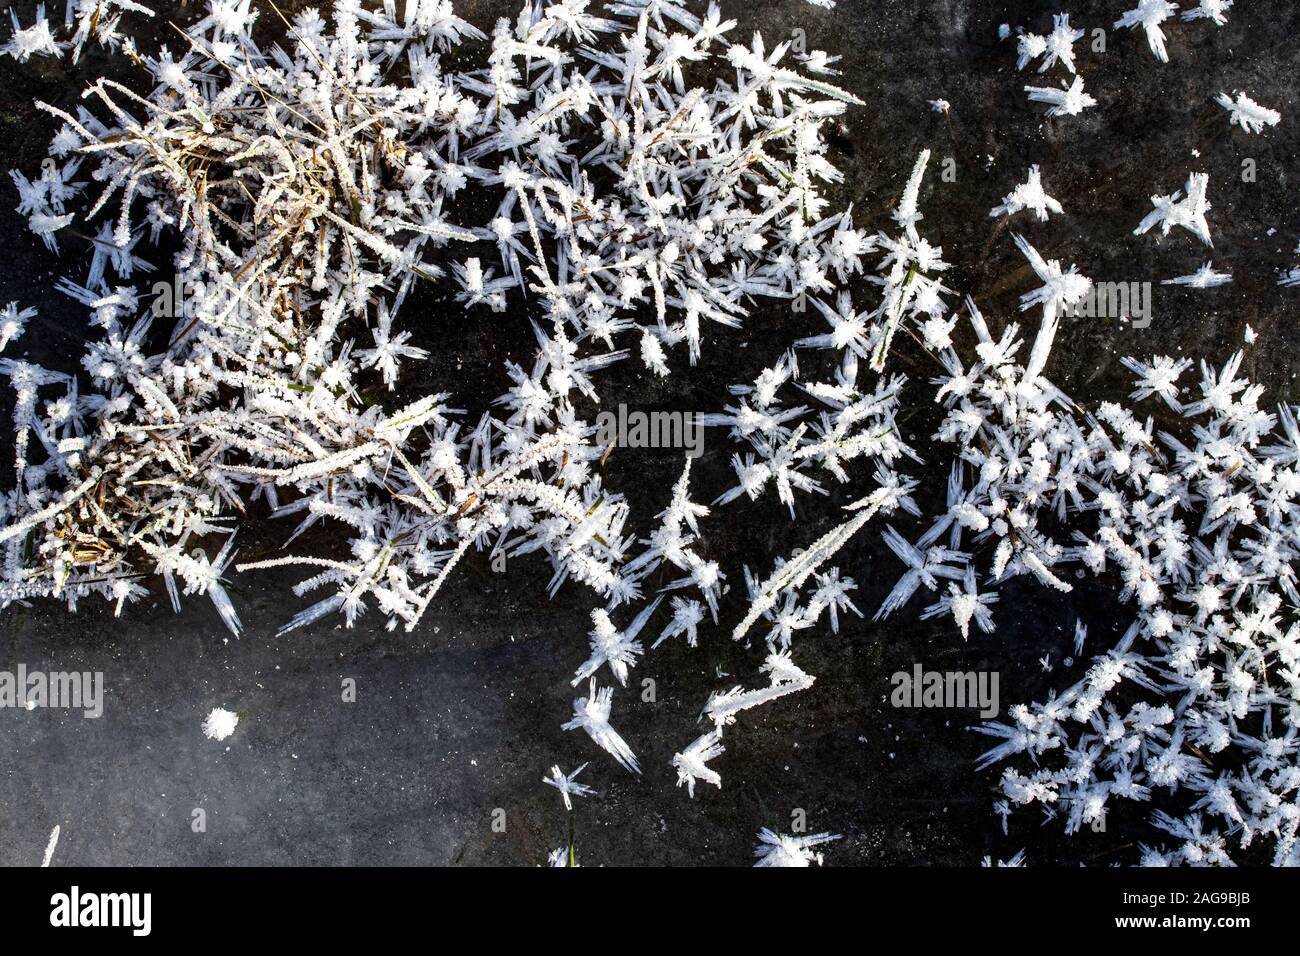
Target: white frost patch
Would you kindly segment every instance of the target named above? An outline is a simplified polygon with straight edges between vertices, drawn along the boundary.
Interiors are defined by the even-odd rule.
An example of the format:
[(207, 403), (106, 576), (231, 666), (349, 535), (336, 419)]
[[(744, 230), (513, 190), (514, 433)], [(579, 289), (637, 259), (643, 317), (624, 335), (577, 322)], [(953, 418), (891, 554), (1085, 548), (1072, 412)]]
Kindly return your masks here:
[(755, 849), (756, 867), (809, 867), (814, 862), (820, 866), (823, 862), (823, 853), (814, 851), (813, 847), (843, 838), (838, 834), (824, 833), (802, 836), (778, 834), (764, 827), (757, 835), (759, 842)]
[(209, 738), (217, 740), (224, 740), (232, 735), (239, 721), (239, 715), (235, 712), (219, 708), (214, 708), (203, 722), (202, 728), (205, 735)]
[(1265, 127), (1277, 126), (1281, 121), (1281, 115), (1278, 111), (1262, 106), (1245, 93), (1238, 91), (1234, 99), (1226, 93), (1220, 93), (1216, 98), (1216, 102), (1230, 113), (1229, 123), (1238, 126), (1245, 131), (1257, 134), (1261, 133)]
[(49, 867), (60, 836), (61, 830), (60, 826), (56, 825), (51, 832), (42, 860), (41, 867), (45, 869)]

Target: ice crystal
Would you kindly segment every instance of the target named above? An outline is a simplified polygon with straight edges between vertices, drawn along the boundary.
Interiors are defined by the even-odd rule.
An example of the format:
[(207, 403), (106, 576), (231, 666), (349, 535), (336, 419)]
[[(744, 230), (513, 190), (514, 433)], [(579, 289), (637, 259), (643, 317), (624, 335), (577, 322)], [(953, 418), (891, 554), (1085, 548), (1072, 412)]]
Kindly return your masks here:
[(232, 735), (240, 719), (237, 713), (221, 708), (214, 708), (203, 721), (202, 728), (203, 732), (209, 739), (224, 740)]
[(562, 797), (565, 809), (570, 811), (573, 809), (571, 796), (585, 796), (596, 792), (591, 788), (576, 781), (576, 777), (588, 766), (584, 763), (569, 774), (564, 774), (558, 765), (552, 766), (548, 776), (543, 778), (543, 782), (557, 789)]
[(1162, 235), (1167, 236), (1173, 227), (1180, 227), (1191, 232), (1207, 246), (1213, 246), (1207, 215), (1211, 207), (1207, 197), (1209, 176), (1203, 173), (1191, 173), (1183, 191), (1177, 191), (1170, 195), (1153, 195), (1150, 200), (1155, 208), (1142, 221), (1134, 231), (1135, 235), (1143, 234), (1158, 225)]
[(989, 215), (995, 217), (1001, 215), (1011, 216), (1025, 209), (1032, 210), (1040, 221), (1048, 221), (1050, 213), (1062, 214), (1063, 209), (1060, 203), (1046, 193), (1043, 185), (1039, 166), (1035, 165), (1029, 168), (1027, 180), (1004, 197), (1002, 204), (993, 208)]
[(800, 836), (776, 833), (766, 827), (757, 834), (758, 844), (754, 851), (757, 858), (756, 867), (808, 867), (814, 863), (820, 866), (823, 862), (823, 854), (813, 848), (842, 838), (839, 834), (823, 833)]
[(1234, 98), (1226, 93), (1220, 93), (1216, 98), (1216, 102), (1230, 113), (1230, 123), (1235, 124), (1245, 131), (1258, 134), (1266, 127), (1277, 126), (1281, 121), (1281, 115), (1278, 111), (1263, 107), (1246, 94), (1239, 91)]
[(1168, 63), (1166, 39), (1162, 26), (1164, 22), (1175, 15), (1178, 9), (1178, 4), (1163, 0), (1138, 0), (1138, 4), (1134, 9), (1124, 12), (1114, 24), (1115, 29), (1127, 28), (1134, 29), (1141, 27), (1145, 32), (1149, 47), (1154, 55), (1163, 63)]
[(1025, 90), (1029, 95), (1029, 101), (1048, 104), (1046, 115), (1053, 117), (1079, 115), (1083, 110), (1097, 105), (1097, 100), (1085, 92), (1083, 78), (1076, 75), (1073, 81), (1067, 88), (1063, 81), (1061, 87), (1044, 87), (1026, 86)]

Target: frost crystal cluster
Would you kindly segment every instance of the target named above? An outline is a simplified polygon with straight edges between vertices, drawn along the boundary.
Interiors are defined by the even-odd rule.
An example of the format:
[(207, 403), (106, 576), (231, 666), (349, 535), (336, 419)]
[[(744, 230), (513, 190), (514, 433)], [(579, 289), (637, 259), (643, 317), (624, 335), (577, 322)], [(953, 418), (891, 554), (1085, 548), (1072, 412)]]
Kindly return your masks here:
[[(259, 45), (250, 0), (213, 0), (206, 15), (158, 52), (139, 51), (116, 31), (137, 3), (70, 3), (64, 27), (15, 24), (7, 55), (76, 57), (91, 37), (126, 54), (146, 74), (143, 92), (106, 78), (91, 83), (73, 112), (44, 105), (59, 127), (41, 172), (14, 171), (21, 215), (52, 251), (90, 236), (90, 259), (59, 286), (89, 311), (88, 345), (77, 370), (50, 370), (15, 357), (36, 311), (13, 302), (0, 315), (0, 370), (14, 390), (14, 485), (0, 499), (0, 601), (107, 599), (118, 613), (157, 582), (171, 597), (207, 596), (233, 634), (242, 628), (227, 575), (293, 565), (304, 604), (285, 632), (336, 614), (350, 627), (366, 612), (413, 631), (468, 552), (549, 561), (552, 593), (571, 580), (595, 594), (590, 631), (574, 652), (573, 740), (640, 774), (639, 744), (615, 730), (614, 686), (667, 639), (693, 647), (723, 632), (765, 644), (759, 672), (700, 701), (702, 732), (670, 759), (679, 785), (719, 787), (746, 711), (815, 687), (797, 658), (801, 636), (856, 614), (858, 583), (834, 562), (852, 540), (875, 534), (902, 570), (874, 617), (950, 617), (957, 642), (993, 632), (1014, 578), (1068, 594), (1088, 574), (1111, 586), (1132, 623), (1094, 653), (1086, 675), (1045, 702), (1019, 705), (983, 731), (998, 741), (983, 760), (1001, 768), (1001, 811), (1038, 803), (1070, 833), (1129, 803), (1151, 808), (1144, 863), (1229, 863), (1239, 848), (1265, 846), (1276, 864), (1300, 863), (1300, 628), (1294, 562), (1300, 554), (1300, 431), (1294, 408), (1269, 409), (1237, 353), (1218, 365), (1159, 355), (1124, 360), (1135, 381), (1125, 402), (1066, 395), (1049, 377), (1053, 341), (1064, 317), (1093, 291), (1092, 279), (1012, 233), (1032, 284), (1019, 299), (1030, 325), (990, 316), (945, 282), (945, 250), (922, 235), (922, 193), (931, 154), (922, 151), (880, 229), (866, 229), (825, 195), (842, 178), (828, 155), (827, 128), (860, 98), (826, 81), (836, 57), (743, 38), (715, 7), (668, 0), (530, 2), (486, 35), (457, 16), (450, 0), (341, 1), (273, 25), (279, 43)], [(596, 420), (606, 368), (627, 362), (654, 379), (689, 376), (717, 339), (770, 301), (808, 305), (805, 329), (703, 421), (732, 442), (733, 485), (694, 501), (690, 458), (666, 502), (633, 505), (604, 481)], [(444, 288), (482, 319), (525, 310), (537, 346), (530, 365), (506, 363), (510, 387), (478, 418), (419, 372), (450, 315), (418, 315), (410, 306), (424, 288)], [(839, 513), (787, 556), (711, 556), (708, 523), (732, 502), (772, 496), (794, 516), (797, 497), (832, 495)], [(1104, 105), (1085, 91), (1074, 46), (1086, 33), (1060, 13), (1048, 34), (1020, 33), (1017, 65), (1061, 80), (1026, 90), (1057, 119)], [(1207, 174), (1192, 171), (1182, 191), (1158, 196), (1135, 232), (1211, 244)], [(789, 836), (759, 833), (759, 865), (809, 865), (835, 835)], [(284, 553), (239, 563), (235, 536), (254, 511), (282, 519)], [(1036, 165), (990, 215), (1062, 215)], [(1161, 61), (1177, 4), (1144, 0), (1114, 25), (1141, 29)], [(1242, 93), (1217, 99), (1242, 130), (1262, 134), (1282, 118)], [(923, 460), (898, 426), (903, 411), (923, 403), (941, 409)], [(545, 780), (565, 802), (596, 792), (554, 764)], [(1169, 283), (1206, 291), (1232, 280), (1208, 264)], [(911, 381), (890, 367), (899, 349), (930, 365), (932, 379)], [(1232, 2), (1203, 2), (1182, 19), (1224, 24)], [(239, 716), (216, 709), (202, 729), (224, 740)], [(748, 610), (729, 619), (728, 592), (747, 596)], [(312, 546), (316, 524), (343, 543)], [(647, 537), (632, 529), (662, 506)]]

